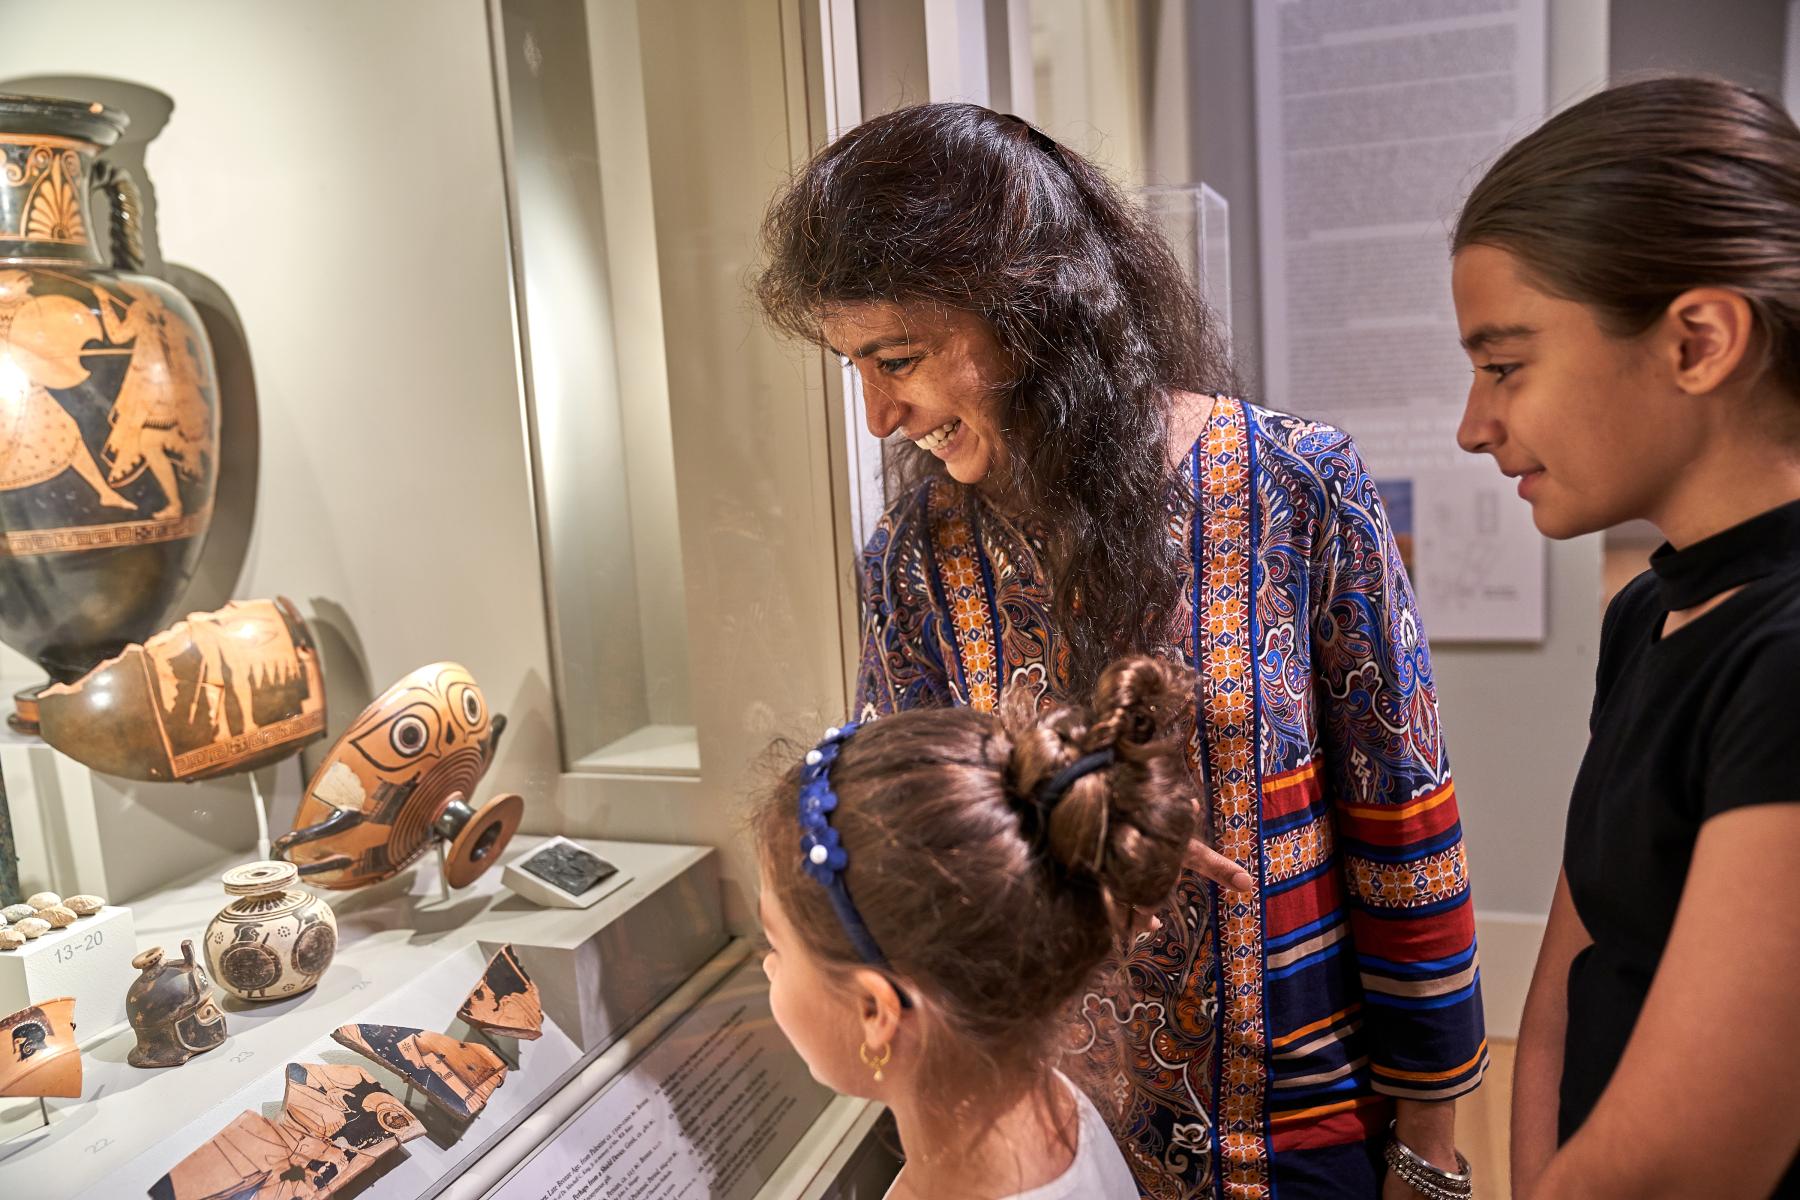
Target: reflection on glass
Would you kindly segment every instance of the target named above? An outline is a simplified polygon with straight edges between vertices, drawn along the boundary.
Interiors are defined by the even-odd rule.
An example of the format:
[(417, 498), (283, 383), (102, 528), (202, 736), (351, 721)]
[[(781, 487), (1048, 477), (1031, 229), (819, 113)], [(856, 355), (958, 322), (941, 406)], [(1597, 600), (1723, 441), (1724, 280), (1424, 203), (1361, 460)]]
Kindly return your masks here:
[(497, 78), (508, 163), (522, 374), (527, 403), (566, 767), (573, 771), (690, 775), (699, 768), (690, 705), (686, 614), (677, 520), (661, 302), (634, 6), (543, 0), (503, 0), (496, 8)]

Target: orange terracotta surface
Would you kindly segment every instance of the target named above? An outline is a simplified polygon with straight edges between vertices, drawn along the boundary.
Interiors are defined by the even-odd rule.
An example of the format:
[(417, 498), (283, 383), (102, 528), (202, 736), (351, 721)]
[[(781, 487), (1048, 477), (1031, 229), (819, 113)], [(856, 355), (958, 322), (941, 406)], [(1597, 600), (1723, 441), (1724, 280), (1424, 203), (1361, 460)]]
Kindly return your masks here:
[(82, 1092), (82, 1061), (76, 1042), (73, 1015), (76, 1000), (66, 997), (42, 1002), (0, 1019), (0, 1097), (80, 1097)]
[(476, 1027), (522, 1040), (537, 1040), (542, 1034), (543, 1011), (539, 989), (520, 964), (512, 945), (502, 946), (489, 962), (482, 978), (459, 1009), (458, 1016)]
[(274, 1121), (253, 1110), (244, 1112), (155, 1183), (148, 1193), (156, 1200), (308, 1200), (336, 1195), (404, 1142), (424, 1134), (424, 1128), (402, 1103), (358, 1066), (325, 1064), (288, 1064), (283, 1108)]
[(308, 628), (290, 601), (279, 598), (234, 602), (214, 612), (194, 614), (99, 665), (74, 683), (47, 686), (36, 699), (41, 734), (50, 744), (96, 770), (121, 777), (149, 781), (191, 781), (247, 770), (282, 759), (325, 733), (325, 696), (319, 656)]
[[(415, 670), (375, 700), (346, 730), (321, 763), (297, 810), (293, 830), (275, 842), (275, 855), (300, 867), (305, 882), (332, 889), (353, 888), (388, 878), (411, 863), (431, 845), (434, 825), (455, 799), (473, 806), (474, 790), (490, 766), (504, 719), (491, 714), (485, 695), (465, 667), (446, 661)], [(485, 809), (467, 827), (479, 837)], [(496, 855), (505, 837), (496, 837), (487, 846)]]
[(459, 1041), (444, 1034), (405, 1027), (355, 1023), (337, 1028), (332, 1039), (396, 1073), (450, 1115), (464, 1122), (478, 1115), (493, 1092), (503, 1083), (507, 1068), (497, 1054), (486, 1046)]

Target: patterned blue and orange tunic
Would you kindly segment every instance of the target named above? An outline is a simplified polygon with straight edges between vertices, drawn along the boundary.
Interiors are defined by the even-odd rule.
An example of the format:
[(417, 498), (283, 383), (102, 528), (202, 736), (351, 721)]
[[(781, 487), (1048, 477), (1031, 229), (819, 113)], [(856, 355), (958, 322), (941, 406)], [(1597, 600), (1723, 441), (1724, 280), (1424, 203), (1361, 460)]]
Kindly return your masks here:
[[(1168, 530), (1187, 549), (1180, 609), (1155, 644), (1195, 668), (1201, 684), (1189, 768), (1209, 785), (1216, 846), (1252, 874), (1252, 891), (1227, 892), (1189, 872), (1156, 934), (1140, 940), (1081, 1007), (1075, 1044), (1111, 1085), (1117, 1133), (1146, 1196), (1292, 1200), (1379, 1195), (1379, 1159), (1394, 1098), (1447, 1101), (1476, 1087), (1488, 1063), (1467, 870), (1453, 785), (1439, 725), (1428, 650), (1398, 549), (1370, 476), (1342, 431), (1223, 399), (1180, 469)], [(1042, 538), (954, 484), (934, 478), (891, 505), (864, 551), (864, 638), (857, 706), (863, 717), (947, 703), (993, 709), (1006, 685), (1060, 695), (1058, 635), (1049, 627)]]

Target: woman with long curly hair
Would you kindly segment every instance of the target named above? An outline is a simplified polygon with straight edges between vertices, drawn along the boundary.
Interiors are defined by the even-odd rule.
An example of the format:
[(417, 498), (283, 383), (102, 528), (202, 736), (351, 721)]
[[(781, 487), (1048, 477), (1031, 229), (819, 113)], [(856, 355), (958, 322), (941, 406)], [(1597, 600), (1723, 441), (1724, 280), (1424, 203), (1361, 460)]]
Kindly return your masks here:
[(903, 438), (887, 511), (865, 548), (859, 717), (951, 704), (994, 710), (1004, 689), (1031, 688), (1045, 705), (1088, 694), (1108, 661), (1145, 651), (1188, 664), (1199, 678), (1186, 764), (1208, 806), (1214, 851), (1198, 852), (1153, 925), (1078, 1002), (1071, 1038), (1143, 1193), (1155, 1197), (1378, 1197), (1469, 1193), (1453, 1140), (1454, 1099), (1477, 1085), (1487, 1064), (1465, 859), (1426, 645), (1393, 536), (1371, 479), (1344, 433), (1232, 399), (1227, 359), (1206, 311), (1161, 238), (1093, 165), (1021, 119), (963, 103), (903, 108), (866, 122), (817, 153), (771, 206), (758, 298), (776, 327), (835, 350), (860, 373), (870, 432)]

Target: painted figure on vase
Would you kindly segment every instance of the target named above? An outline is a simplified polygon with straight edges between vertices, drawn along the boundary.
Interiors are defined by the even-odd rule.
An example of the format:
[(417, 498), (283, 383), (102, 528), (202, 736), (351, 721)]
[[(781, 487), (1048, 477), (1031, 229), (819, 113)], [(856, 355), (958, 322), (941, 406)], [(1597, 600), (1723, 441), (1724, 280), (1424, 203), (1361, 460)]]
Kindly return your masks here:
[(57, 1097), (78, 1098), (82, 1091), (82, 1063), (75, 1039), (74, 998), (66, 997), (43, 1001), (0, 1019), (0, 1097)]
[[(217, 477), (218, 397), (211, 349), (198, 312), (178, 291), (142, 271), (137, 192), (130, 179), (101, 155), (126, 127), (127, 117), (96, 104), (0, 96), (0, 542), (0, 637), (39, 663), (56, 682), (71, 682), (101, 660), (152, 634), (186, 586), (210, 524)], [(111, 228), (95, 228), (88, 214), (89, 194), (98, 188), (111, 199)], [(19, 695), (18, 724), (29, 730), (37, 721), (32, 689)], [(111, 264), (99, 242), (109, 232)]]
[(120, 777), (150, 781), (192, 781), (249, 770), (278, 761), (323, 735), (327, 726), (321, 661), (308, 627), (290, 600), (277, 599), (237, 601), (211, 613), (194, 613), (140, 645), (133, 645), (72, 683), (46, 686), (37, 699), (41, 735), (53, 746), (94, 769)]

